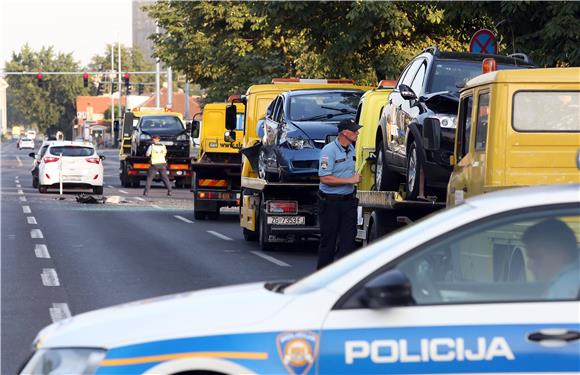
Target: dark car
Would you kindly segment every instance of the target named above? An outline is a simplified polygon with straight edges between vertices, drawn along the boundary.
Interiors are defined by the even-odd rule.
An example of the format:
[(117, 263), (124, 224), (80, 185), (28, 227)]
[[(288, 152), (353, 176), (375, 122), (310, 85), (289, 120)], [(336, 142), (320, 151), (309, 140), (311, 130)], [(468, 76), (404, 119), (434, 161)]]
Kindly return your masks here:
[(51, 141), (45, 141), (38, 150), (38, 154), (33, 152), (28, 155), (33, 158), (33, 165), (31, 170), (32, 180), (32, 184), (33, 188), (38, 188), (38, 184), (39, 178), (38, 174), (39, 172), (39, 167), (40, 161), (46, 152), (46, 151), (51, 143)]
[[(509, 56), (446, 52), (441, 52), (436, 48), (430, 47), (417, 56), (406, 66), (397, 83), (394, 90), (390, 93), (380, 119), (380, 127), (376, 139), (376, 160), (375, 189), (383, 191), (399, 190), (400, 184), (405, 177), (407, 199), (415, 199), (419, 196), (428, 194), (439, 195), (444, 194), (452, 169), (449, 160), (454, 148), (457, 110), (459, 99), (459, 89), (470, 79), (482, 73), (482, 63), (485, 58), (495, 59), (497, 69), (533, 68), (534, 66), (524, 54)], [(437, 144), (429, 144), (423, 140), (428, 138), (426, 133), (435, 131)], [(420, 180), (423, 179), (425, 191), (421, 191)]]
[(152, 137), (156, 135), (160, 136), (160, 142), (166, 146), (168, 154), (175, 157), (189, 157), (191, 140), (188, 131), (183, 123), (178, 117), (171, 115), (162, 115), (145, 115), (140, 118), (133, 132), (131, 152), (133, 156), (145, 156), (146, 150), (152, 142)]
[(274, 99), (268, 108), (263, 124), (263, 131), (262, 144), (258, 159), (258, 171), (259, 177), (271, 181), (305, 180), (317, 177), (320, 151), (326, 143), (331, 141), (337, 136), (337, 123), (342, 120), (355, 117), (357, 106), (364, 91), (353, 89), (309, 89), (284, 92)]

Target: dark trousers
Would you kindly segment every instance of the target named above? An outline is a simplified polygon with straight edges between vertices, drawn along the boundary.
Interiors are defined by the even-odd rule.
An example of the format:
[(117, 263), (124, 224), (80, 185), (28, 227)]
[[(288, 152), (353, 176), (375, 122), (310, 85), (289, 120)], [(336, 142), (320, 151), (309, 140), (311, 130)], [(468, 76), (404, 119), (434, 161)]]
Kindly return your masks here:
[(165, 186), (170, 193), (171, 191), (171, 184), (167, 176), (167, 171), (166, 164), (153, 164), (149, 167), (148, 171), (145, 190), (144, 193), (148, 193), (151, 187), (151, 183), (157, 172), (158, 172)]
[[(320, 241), (319, 248), (317, 269), (320, 269), (332, 263), (334, 260), (349, 254), (355, 249), (355, 242), (357, 230), (357, 213), (358, 199), (351, 197), (350, 199), (342, 200), (320, 199), (319, 204)], [(338, 249), (336, 248), (337, 242), (338, 238)]]

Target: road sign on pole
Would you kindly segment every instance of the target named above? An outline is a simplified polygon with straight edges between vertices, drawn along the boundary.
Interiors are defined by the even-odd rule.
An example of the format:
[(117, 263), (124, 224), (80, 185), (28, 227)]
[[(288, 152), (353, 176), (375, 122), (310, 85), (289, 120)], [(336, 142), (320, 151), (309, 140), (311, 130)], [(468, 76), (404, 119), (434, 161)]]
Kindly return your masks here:
[(472, 37), (470, 43), (469, 49), (470, 53), (493, 54), (498, 54), (498, 49), (497, 40), (493, 32), (487, 29), (481, 29), (476, 32)]

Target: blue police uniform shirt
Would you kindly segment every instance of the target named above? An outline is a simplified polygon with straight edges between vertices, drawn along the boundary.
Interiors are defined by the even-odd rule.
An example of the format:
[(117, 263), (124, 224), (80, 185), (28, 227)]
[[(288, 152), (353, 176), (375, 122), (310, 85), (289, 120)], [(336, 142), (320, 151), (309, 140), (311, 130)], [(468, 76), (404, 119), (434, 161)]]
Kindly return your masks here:
[[(321, 176), (326, 176), (333, 175), (340, 178), (348, 178), (353, 176), (355, 171), (355, 149), (353, 145), (349, 145), (347, 150), (339, 143), (338, 138), (328, 144), (321, 150), (318, 175)], [(354, 193), (354, 184), (345, 184), (333, 186), (327, 185), (321, 182), (320, 185), (320, 189), (323, 193), (330, 194), (339, 194), (344, 195)]]

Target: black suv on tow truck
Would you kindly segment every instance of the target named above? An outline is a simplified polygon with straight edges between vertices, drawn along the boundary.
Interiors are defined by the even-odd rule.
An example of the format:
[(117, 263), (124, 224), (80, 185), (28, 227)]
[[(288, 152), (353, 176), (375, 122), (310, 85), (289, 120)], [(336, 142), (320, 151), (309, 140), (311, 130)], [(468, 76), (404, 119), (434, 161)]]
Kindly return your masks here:
[[(397, 191), (404, 177), (406, 184), (406, 199), (413, 200), (428, 194), (444, 195), (452, 168), (448, 160), (454, 149), (457, 110), (459, 101), (459, 89), (470, 79), (482, 73), (482, 62), (488, 58), (494, 58), (497, 69), (511, 69), (532, 68), (536, 66), (522, 53), (508, 56), (450, 52), (440, 52), (436, 47), (429, 47), (417, 56), (406, 66), (397, 83), (394, 90), (390, 93), (381, 116), (376, 138), (376, 158), (375, 189), (381, 191)], [(436, 139), (430, 144), (427, 139)]]

